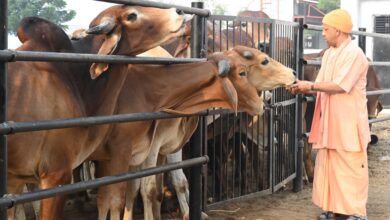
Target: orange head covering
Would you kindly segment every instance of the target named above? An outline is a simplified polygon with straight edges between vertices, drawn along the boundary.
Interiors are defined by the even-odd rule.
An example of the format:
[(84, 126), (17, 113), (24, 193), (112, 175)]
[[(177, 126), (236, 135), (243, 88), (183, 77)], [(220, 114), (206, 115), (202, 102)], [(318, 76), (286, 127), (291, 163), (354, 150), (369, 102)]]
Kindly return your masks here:
[(333, 27), (345, 33), (350, 33), (352, 30), (352, 21), (351, 17), (347, 11), (342, 9), (336, 9), (326, 14), (323, 18), (322, 23)]

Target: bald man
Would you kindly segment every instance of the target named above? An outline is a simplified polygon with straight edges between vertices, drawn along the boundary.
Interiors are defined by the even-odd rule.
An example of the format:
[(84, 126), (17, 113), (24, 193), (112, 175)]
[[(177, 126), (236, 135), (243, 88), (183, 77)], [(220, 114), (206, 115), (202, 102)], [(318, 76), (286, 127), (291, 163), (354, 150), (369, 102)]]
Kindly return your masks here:
[(320, 71), (315, 82), (305, 81), (299, 81), (288, 89), (292, 94), (303, 93), (316, 93), (316, 101), (309, 141), (317, 151), (312, 196), (313, 203), (325, 211), (319, 215), (318, 220), (334, 219), (336, 214), (346, 215), (348, 220), (367, 220), (366, 206), (368, 194), (368, 179), (367, 148), (370, 138), (367, 108), (366, 89), (366, 76), (368, 68), (368, 62), (362, 50), (351, 41), (352, 22), (348, 11), (337, 9), (325, 15), (323, 19), (323, 30), (322, 34), (329, 47), (323, 56)]

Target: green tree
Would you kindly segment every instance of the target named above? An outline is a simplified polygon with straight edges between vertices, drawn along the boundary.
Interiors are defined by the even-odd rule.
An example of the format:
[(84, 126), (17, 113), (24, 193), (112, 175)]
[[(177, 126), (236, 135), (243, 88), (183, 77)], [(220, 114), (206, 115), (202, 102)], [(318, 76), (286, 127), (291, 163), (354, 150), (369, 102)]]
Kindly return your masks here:
[(28, 16), (36, 16), (44, 18), (60, 26), (65, 29), (69, 28), (64, 23), (71, 20), (75, 17), (76, 13), (74, 10), (66, 10), (65, 8), (67, 4), (64, 0), (8, 0), (8, 23), (9, 33), (15, 34), (19, 23), (22, 18)]
[(340, 8), (340, 0), (319, 0), (318, 7), (319, 9), (325, 13), (329, 12), (335, 9)]

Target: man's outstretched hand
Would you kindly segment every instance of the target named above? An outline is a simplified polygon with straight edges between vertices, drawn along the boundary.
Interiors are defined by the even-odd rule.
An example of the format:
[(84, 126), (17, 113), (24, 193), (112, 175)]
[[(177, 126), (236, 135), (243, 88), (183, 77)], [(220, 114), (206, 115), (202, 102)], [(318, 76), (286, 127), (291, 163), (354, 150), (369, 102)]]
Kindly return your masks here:
[(288, 92), (289, 92), (294, 95), (298, 94), (299, 93), (308, 93), (312, 91), (312, 88), (313, 82), (309, 81), (301, 80), (297, 80), (295, 84), (291, 85), (286, 88)]

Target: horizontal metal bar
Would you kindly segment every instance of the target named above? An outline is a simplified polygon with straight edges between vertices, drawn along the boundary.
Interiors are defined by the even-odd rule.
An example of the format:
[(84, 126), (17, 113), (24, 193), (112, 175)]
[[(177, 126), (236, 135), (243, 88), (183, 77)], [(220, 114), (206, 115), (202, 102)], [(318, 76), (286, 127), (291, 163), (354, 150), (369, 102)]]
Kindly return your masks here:
[(381, 117), (373, 119), (370, 119), (369, 121), (370, 125), (371, 123), (375, 123), (385, 121), (390, 120), (390, 116), (386, 116), (388, 117)]
[[(361, 31), (352, 31), (351, 34), (358, 35), (369, 36), (367, 37), (383, 38), (390, 39), (390, 35), (387, 34), (373, 33)], [(323, 30), (322, 26), (316, 25), (306, 24), (305, 23), (304, 28), (312, 30), (316, 30), (321, 31)]]
[[(372, 61), (368, 61), (369, 65), (374, 66), (390, 66), (390, 62), (386, 62)], [(306, 65), (321, 65), (321, 61), (315, 60), (305, 60), (302, 62)]]
[(186, 63), (199, 62), (206, 61), (206, 59), (192, 58), (175, 58), (153, 57), (135, 57), (119, 55), (106, 55), (88, 54), (66, 53), (47, 52), (25, 51), (18, 51), (12, 50), (6, 49), (8, 50), (0, 50), (0, 61), (12, 62), (17, 61), (48, 61), (71, 62), (95, 62), (114, 63), (137, 64), (175, 64)]
[(208, 163), (209, 159), (208, 156), (204, 156), (195, 158), (179, 162), (168, 164), (161, 166), (146, 169), (132, 172), (124, 173), (112, 176), (109, 176), (81, 182), (61, 186), (54, 188), (25, 193), (17, 195), (7, 195), (0, 199), (0, 208), (10, 208), (18, 204), (35, 201), (38, 200), (55, 196), (73, 193), (83, 191), (87, 189), (96, 188), (102, 186), (121, 182), (165, 172), (177, 169), (190, 167), (203, 164)]
[[(25, 122), (14, 122), (10, 121), (6, 122), (0, 124), (0, 134), (9, 134), (23, 132), (43, 130), (53, 129), (57, 129), (75, 127), (80, 127), (103, 124), (114, 123), (121, 123), (138, 121), (145, 120), (165, 119), (183, 117), (183, 115), (166, 113), (167, 112), (145, 112), (143, 113), (138, 113), (126, 114), (107, 116), (99, 116), (78, 118), (55, 120), (48, 120)], [(185, 115), (186, 116), (193, 116), (197, 115), (202, 116), (227, 113), (231, 113), (234, 111), (223, 109), (218, 109), (214, 110), (208, 110), (193, 114)]]
[(279, 107), (288, 106), (296, 103), (298, 101), (294, 98), (292, 99), (291, 99), (275, 103), (272, 105), (270, 106), (274, 108)]
[(228, 15), (210, 15), (209, 20), (216, 20), (231, 21), (246, 22), (263, 23), (272, 23), (276, 20), (275, 19), (263, 18), (254, 17), (250, 17), (240, 16), (240, 17)]
[(215, 211), (212, 209), (217, 209), (228, 204), (237, 203), (260, 197), (263, 196), (272, 194), (272, 190), (269, 188), (264, 190), (249, 194), (237, 197), (231, 198), (228, 200), (216, 202), (211, 204), (207, 204), (207, 211), (211, 212)]
[[(373, 119), (369, 119), (369, 124), (380, 122), (390, 120), (390, 116), (386, 117), (382, 117)], [(304, 133), (303, 136), (304, 138), (308, 138), (310, 134), (310, 132), (306, 132), (308, 133)]]
[(390, 89), (386, 89), (382, 90), (368, 91), (366, 92), (367, 96), (372, 95), (386, 94), (390, 93)]
[(315, 97), (313, 96), (303, 96), (303, 101), (308, 102), (315, 102)]
[(274, 192), (275, 192), (282, 188), (286, 187), (286, 185), (290, 182), (296, 177), (296, 173), (294, 173), (292, 174), (281, 182), (274, 186)]
[(211, 14), (210, 10), (187, 7), (182, 6), (178, 5), (169, 4), (157, 2), (142, 0), (94, 0), (97, 1), (108, 2), (112, 3), (130, 5), (137, 5), (147, 7), (167, 8), (174, 8), (179, 9), (188, 14), (194, 14), (207, 17)]
[(374, 66), (390, 66), (390, 62), (383, 62), (375, 61), (371, 61), (367, 63), (369, 63), (369, 65)]

